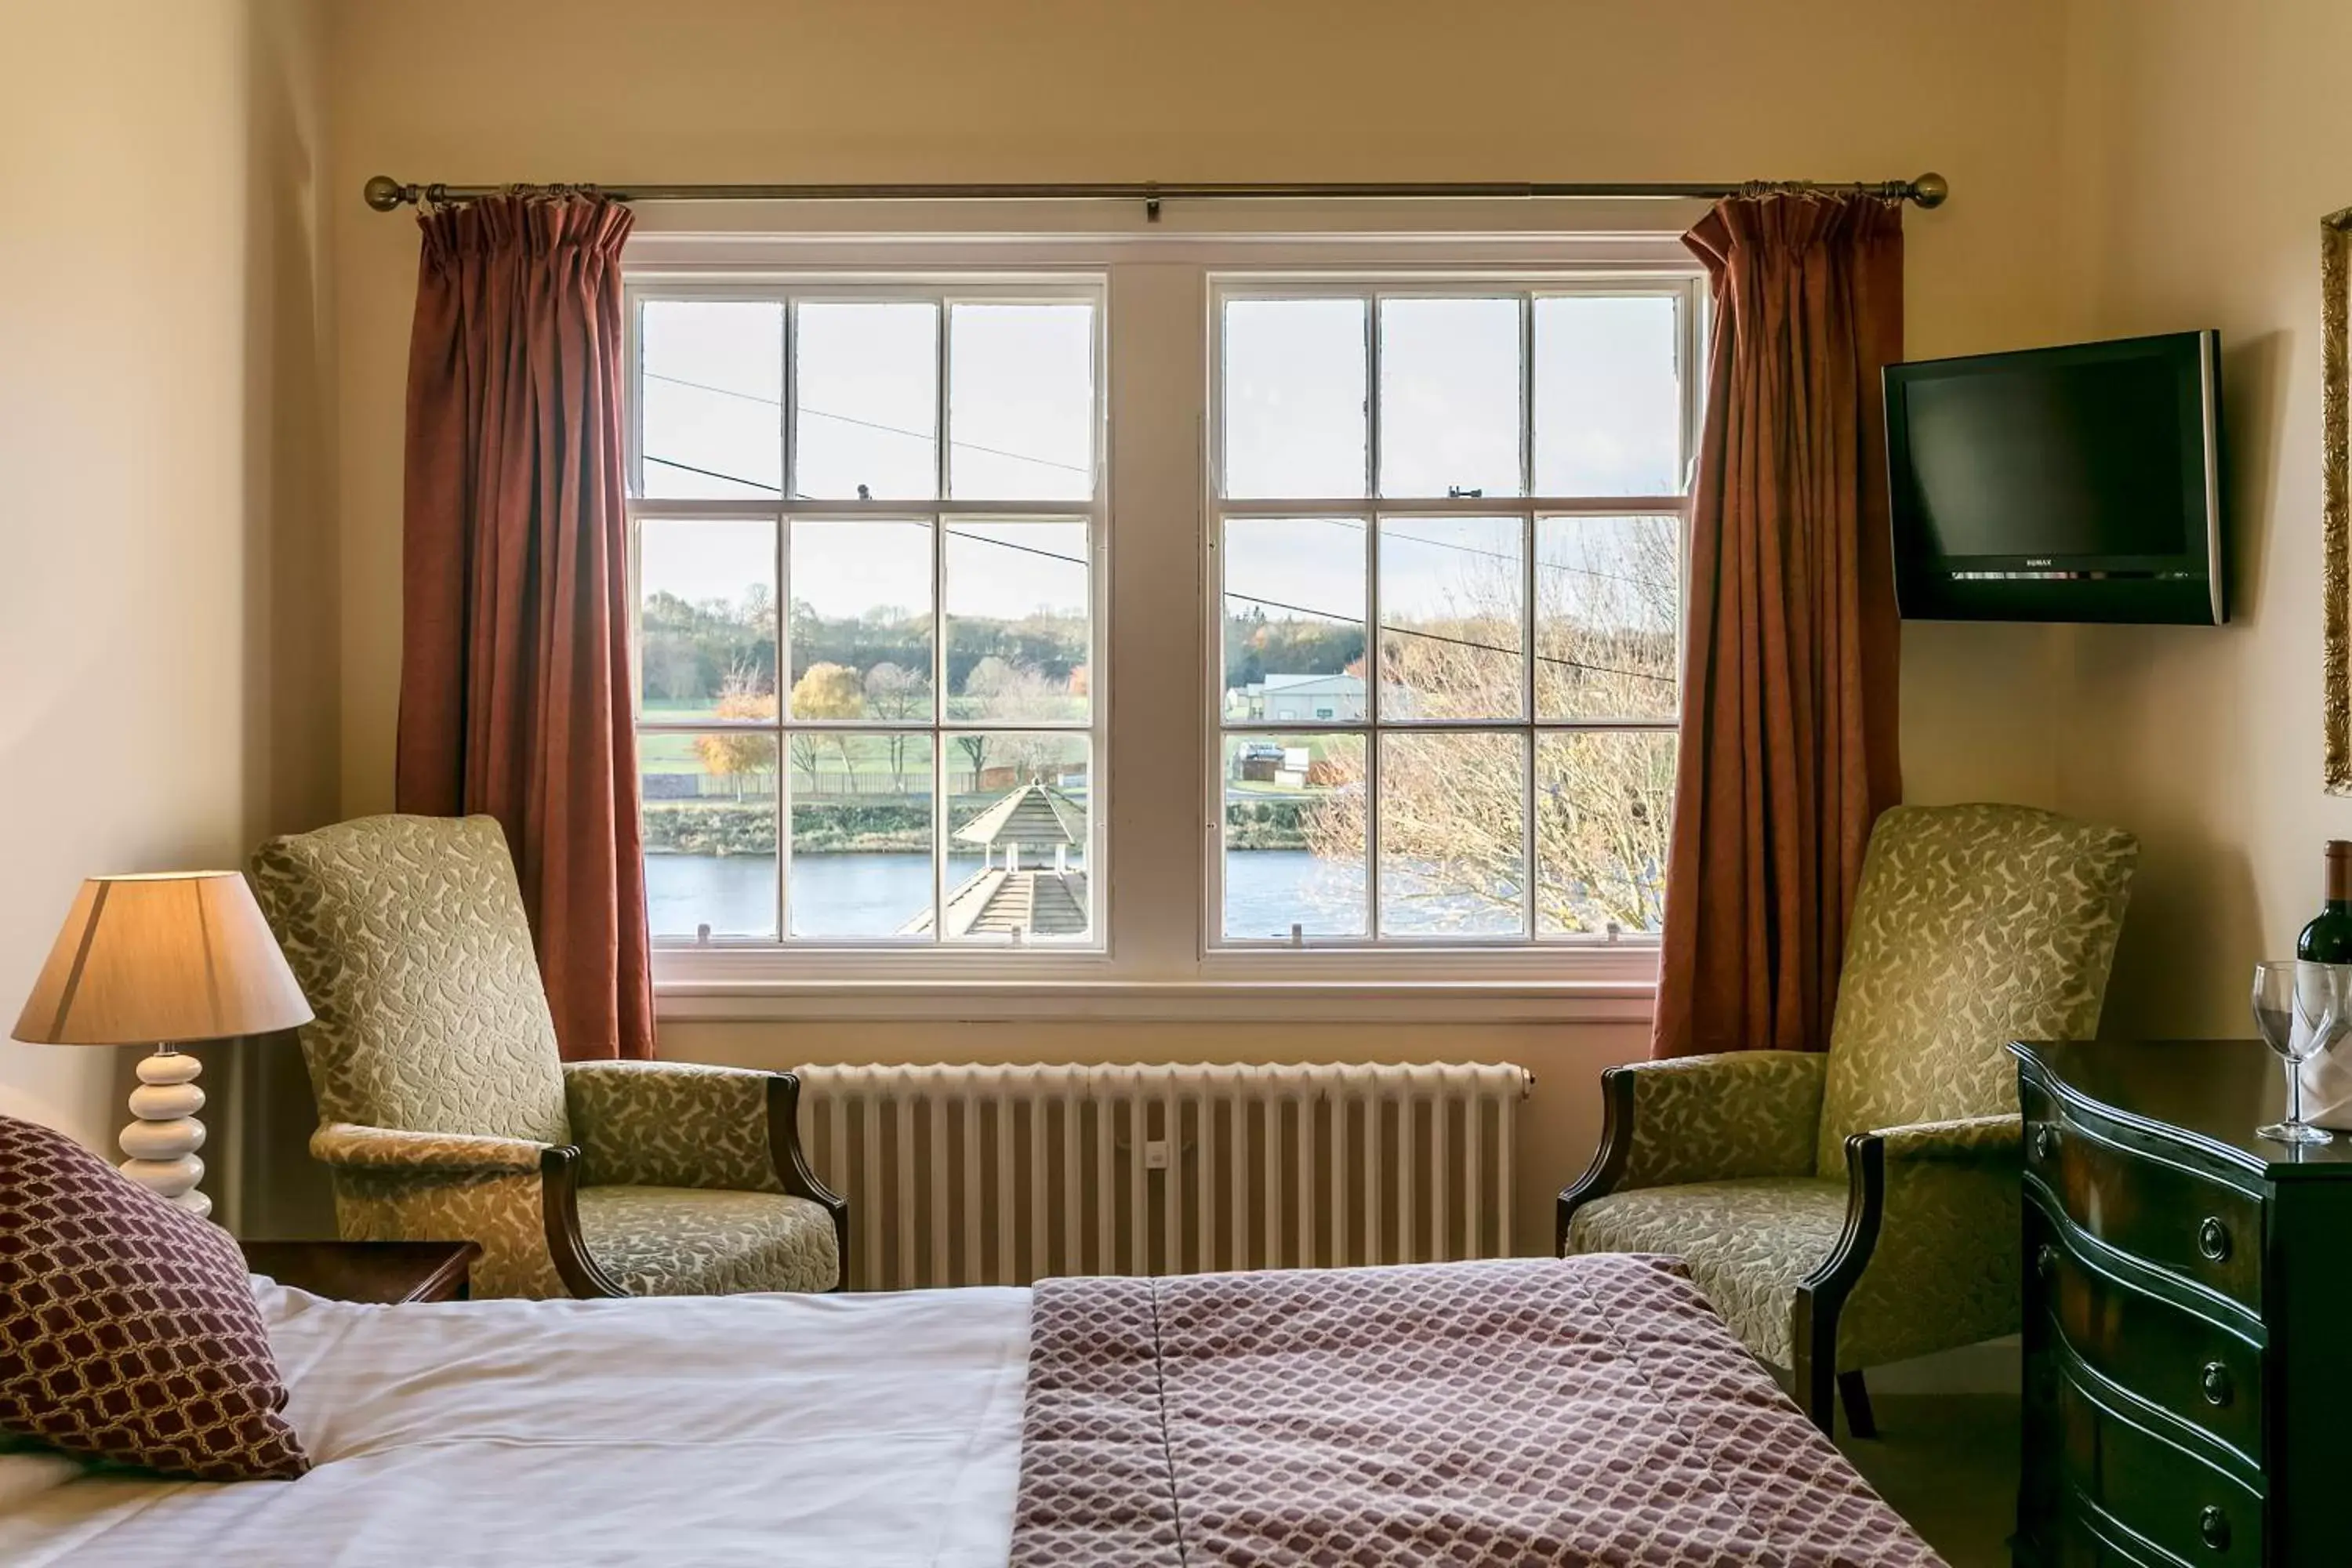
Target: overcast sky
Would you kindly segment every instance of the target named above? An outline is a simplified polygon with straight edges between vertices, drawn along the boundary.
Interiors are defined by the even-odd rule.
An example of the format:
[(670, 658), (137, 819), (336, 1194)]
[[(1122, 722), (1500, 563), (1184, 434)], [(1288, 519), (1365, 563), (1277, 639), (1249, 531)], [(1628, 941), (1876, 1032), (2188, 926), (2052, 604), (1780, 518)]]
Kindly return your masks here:
[[(1539, 494), (1656, 494), (1677, 489), (1682, 469), (1673, 299), (1553, 297), (1533, 304), (1534, 486)], [(1092, 307), (965, 303), (950, 310), (949, 492), (961, 500), (1084, 500), (1094, 480)], [(1226, 321), (1227, 445), (1221, 468), (1228, 495), (1345, 499), (1366, 488), (1367, 304), (1358, 300), (1232, 300)], [(793, 490), (803, 497), (925, 500), (936, 493), (939, 311), (929, 303), (803, 303), (799, 310)], [(648, 301), (642, 353), (646, 492), (656, 496), (776, 499), (783, 493), (783, 307), (771, 302)], [(1511, 299), (1391, 299), (1381, 304), (1381, 493), (1401, 498), (1475, 488), (1494, 497), (1520, 495), (1520, 311)], [(949, 612), (1008, 616), (1085, 605), (1084, 526), (953, 523), (950, 540)], [(792, 595), (829, 617), (929, 606), (929, 530), (917, 523), (799, 524), (793, 547)], [(1227, 586), (1265, 599), (1360, 618), (1364, 601), (1360, 520), (1238, 523), (1227, 537)], [(1517, 523), (1504, 520), (1423, 518), (1391, 525), (1381, 593), (1394, 615), (1438, 615), (1476, 578), (1517, 573)], [(732, 521), (646, 525), (640, 553), (646, 589), (736, 601), (753, 582), (775, 588), (771, 525)], [(1542, 551), (1554, 563), (1578, 559), (1573, 534), (1562, 530)]]

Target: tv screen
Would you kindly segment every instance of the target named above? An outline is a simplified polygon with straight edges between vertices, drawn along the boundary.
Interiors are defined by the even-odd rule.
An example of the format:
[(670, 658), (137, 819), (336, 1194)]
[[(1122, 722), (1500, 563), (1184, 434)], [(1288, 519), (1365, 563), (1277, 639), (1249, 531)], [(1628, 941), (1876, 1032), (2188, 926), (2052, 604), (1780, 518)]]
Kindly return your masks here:
[(1919, 381), (1906, 397), (1912, 488), (1925, 529), (1937, 553), (1948, 556), (2094, 556), (2175, 554), (2182, 548), (2185, 523), (2179, 490), (2183, 433), (2177, 416), (2178, 376), (2163, 361), (2137, 357), (2039, 369), (2023, 367)]
[[(1885, 377), (1890, 495), (1899, 595), (1906, 615), (1943, 617), (2082, 620), (2221, 618), (2214, 468), (2217, 440), (2214, 334), (2190, 333), (1889, 366)], [(2082, 584), (2069, 594), (2051, 585)]]

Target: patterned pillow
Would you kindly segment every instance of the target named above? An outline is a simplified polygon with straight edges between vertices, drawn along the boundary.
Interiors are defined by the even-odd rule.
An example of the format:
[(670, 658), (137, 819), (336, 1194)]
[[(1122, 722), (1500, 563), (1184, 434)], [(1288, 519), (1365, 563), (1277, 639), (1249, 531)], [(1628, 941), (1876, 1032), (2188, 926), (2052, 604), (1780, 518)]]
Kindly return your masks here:
[(144, 1190), (68, 1138), (44, 1127), (0, 1115), (0, 1432), (27, 1436), (76, 1453), (206, 1480), (299, 1477), (310, 1463), (280, 1412), (287, 1398), (239, 1249), (224, 1231)]

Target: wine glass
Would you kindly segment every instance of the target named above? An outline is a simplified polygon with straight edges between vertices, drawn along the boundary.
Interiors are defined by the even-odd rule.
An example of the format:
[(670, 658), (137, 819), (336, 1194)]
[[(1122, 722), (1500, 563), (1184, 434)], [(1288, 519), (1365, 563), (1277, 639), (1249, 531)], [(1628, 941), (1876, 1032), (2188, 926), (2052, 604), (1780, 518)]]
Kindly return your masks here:
[(2352, 966), (2294, 961), (2268, 961), (2256, 964), (2252, 1000), (2257, 1026), (2266, 1044), (2283, 1058), (2288, 1080), (2289, 1113), (2284, 1121), (2259, 1127), (2256, 1133), (2263, 1138), (2296, 1145), (2332, 1142), (2334, 1134), (2302, 1121), (2301, 1065), (2327, 1048), (2352, 1023)]

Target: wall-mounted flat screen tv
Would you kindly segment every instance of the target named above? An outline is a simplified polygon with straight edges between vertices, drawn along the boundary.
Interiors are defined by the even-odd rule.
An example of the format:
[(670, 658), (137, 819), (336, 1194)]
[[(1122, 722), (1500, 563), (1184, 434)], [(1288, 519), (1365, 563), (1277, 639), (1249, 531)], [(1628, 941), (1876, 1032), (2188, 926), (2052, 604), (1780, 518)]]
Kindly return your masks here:
[(2221, 501), (2218, 334), (2209, 331), (1892, 365), (1884, 372), (1894, 554), (1900, 612), (1908, 618), (2210, 624), (2226, 620)]

